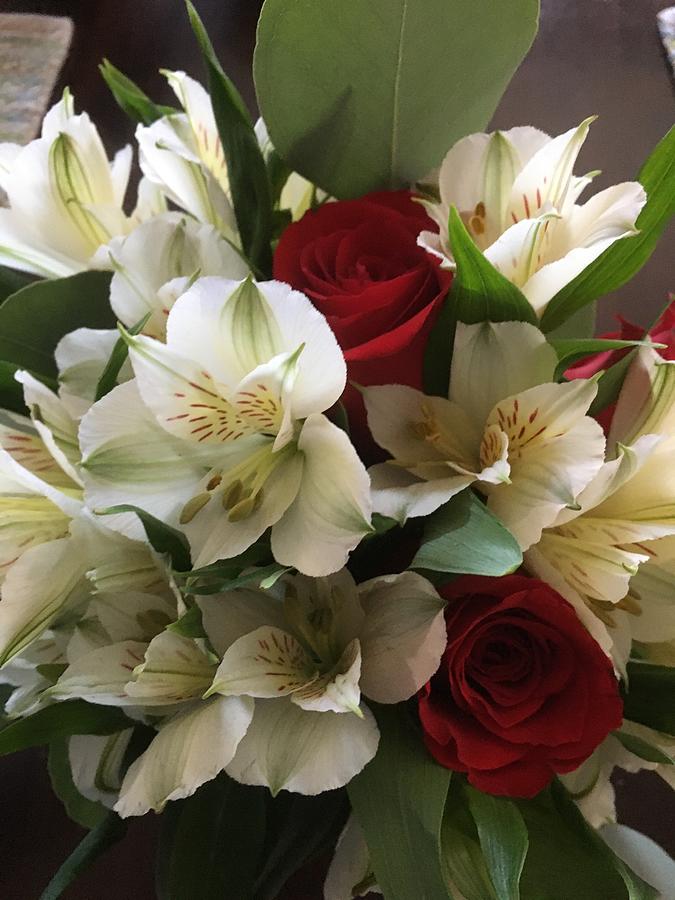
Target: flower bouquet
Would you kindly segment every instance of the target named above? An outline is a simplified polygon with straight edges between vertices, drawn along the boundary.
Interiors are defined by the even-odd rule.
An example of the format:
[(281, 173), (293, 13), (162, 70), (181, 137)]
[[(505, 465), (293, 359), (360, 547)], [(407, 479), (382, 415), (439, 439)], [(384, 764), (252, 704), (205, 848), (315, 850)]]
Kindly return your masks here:
[(0, 213), (0, 573), (0, 676), (5, 694), (0, 754), (47, 744), (53, 785), (72, 817), (91, 830), (42, 895), (57, 898), (83, 867), (123, 834), (128, 817), (161, 812), (157, 897), (273, 900), (305, 865), (323, 866), (325, 900), (343, 900), (379, 892), (388, 900), (643, 900), (673, 896), (666, 854), (615, 821), (612, 771), (651, 769), (675, 786), (675, 346), (672, 309), (653, 326), (593, 337), (593, 302), (628, 281), (648, 259), (675, 205), (675, 137), (667, 134), (634, 180), (592, 193), (593, 174), (573, 173), (592, 118), (554, 138), (530, 126), (482, 132), (537, 30), (537, 0), (474, 3), (463, 0), (267, 0), (260, 16), (254, 71), (262, 117), (255, 126), (190, 4), (187, 9), (206, 64), (206, 88), (183, 72), (165, 72), (177, 103), (161, 107), (106, 60), (100, 70), (121, 108), (135, 121), (141, 177), (134, 211), (124, 204), (133, 153), (127, 146), (109, 162), (95, 127), (68, 91), (46, 116), (40, 137), (25, 147), (0, 144), (0, 182), (8, 201)]

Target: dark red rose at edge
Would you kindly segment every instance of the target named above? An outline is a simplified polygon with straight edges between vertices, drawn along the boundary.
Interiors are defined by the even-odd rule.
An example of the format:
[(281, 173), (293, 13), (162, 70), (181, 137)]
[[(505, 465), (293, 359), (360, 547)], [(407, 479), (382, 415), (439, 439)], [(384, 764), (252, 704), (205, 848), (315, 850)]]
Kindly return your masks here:
[[(424, 351), (429, 333), (451, 282), (452, 274), (440, 268), (439, 261), (416, 244), (419, 231), (435, 228), (421, 206), (408, 191), (373, 193), (359, 200), (328, 203), (288, 227), (280, 239), (274, 258), (274, 277), (305, 293), (326, 317), (345, 355), (349, 380), (361, 385), (396, 383), (421, 388)], [(343, 398), (357, 447), (372, 451), (361, 398), (354, 388), (348, 387)]]
[(426, 746), (439, 763), (448, 768), (467, 773), (471, 785), (490, 794), (531, 798), (546, 786), (557, 773), (567, 773), (577, 768), (622, 720), (622, 702), (611, 662), (580, 622), (572, 606), (544, 582), (517, 575), (499, 578), (461, 577), (441, 592), (449, 602), (446, 614), (448, 644), (438, 671), (417, 697)]

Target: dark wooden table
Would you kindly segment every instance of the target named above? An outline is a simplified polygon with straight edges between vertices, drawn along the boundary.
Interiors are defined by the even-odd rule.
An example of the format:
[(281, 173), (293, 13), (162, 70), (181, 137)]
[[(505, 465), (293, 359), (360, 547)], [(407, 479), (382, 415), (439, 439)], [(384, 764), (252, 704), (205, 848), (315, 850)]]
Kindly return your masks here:
[[(505, 128), (518, 124), (533, 124), (551, 133), (560, 133), (590, 114), (598, 114), (577, 170), (602, 168), (598, 188), (633, 178), (648, 154), (673, 121), (673, 82), (656, 32), (655, 13), (670, 4), (661, 0), (542, 0), (542, 28), (534, 46), (503, 99), (492, 124)], [(183, 69), (201, 79), (202, 68), (181, 0), (0, 0), (0, 12), (37, 12), (68, 15), (75, 20), (75, 38), (62, 80), (73, 88), (79, 108), (86, 109), (95, 120), (110, 151), (131, 139), (133, 129), (118, 111), (96, 69), (105, 55), (159, 101), (172, 101), (158, 67)], [(84, 833), (67, 819), (59, 802), (51, 794), (41, 752), (33, 752), (2, 760), (0, 767), (0, 897), (4, 900), (36, 900), (58, 865)], [(152, 852), (156, 833), (156, 818), (148, 816), (131, 824), (128, 836), (63, 896), (72, 900), (153, 900)], [(249, 67), (260, 0), (195, 0), (220, 57), (253, 110), (255, 102)], [(641, 274), (630, 284), (602, 303), (598, 316), (602, 327), (610, 326), (616, 311), (647, 324), (675, 287), (672, 274), (673, 244), (671, 231)], [(624, 821), (649, 834), (675, 854), (675, 805), (655, 775), (618, 776), (620, 814)], [(318, 900), (319, 895), (297, 884), (287, 893), (287, 900)], [(606, 898), (577, 898), (581, 900), (610, 900)]]

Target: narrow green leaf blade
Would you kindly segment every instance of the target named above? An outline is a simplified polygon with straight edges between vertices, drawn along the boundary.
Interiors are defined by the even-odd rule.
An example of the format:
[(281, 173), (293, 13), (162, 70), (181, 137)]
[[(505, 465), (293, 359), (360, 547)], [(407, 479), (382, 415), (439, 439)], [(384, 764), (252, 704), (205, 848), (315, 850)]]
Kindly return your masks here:
[(529, 840), (526, 826), (516, 805), (506, 798), (485, 794), (467, 785), (466, 790), (470, 810), (476, 825), (482, 851), (495, 892), (497, 900), (520, 900), (520, 878), (526, 858)]
[(377, 755), (347, 787), (353, 809), (364, 832), (377, 880), (387, 900), (447, 900), (450, 895), (441, 868), (440, 832), (444, 806), (450, 781), (450, 771), (436, 764), (424, 747), (421, 736), (415, 733), (403, 706), (374, 707), (380, 731), (380, 744)]
[(443, 816), (442, 831), (442, 863), (447, 881), (455, 887), (466, 900), (496, 900), (495, 892), (487, 869), (486, 861), (481, 848), (475, 823), (468, 807), (463, 776), (456, 774), (452, 780)]
[(49, 746), (48, 769), (53, 790), (63, 804), (70, 819), (88, 829), (94, 828), (105, 818), (108, 811), (102, 804), (88, 799), (79, 792), (73, 781), (69, 758), (67, 738), (59, 738), (51, 742)]
[(607, 250), (553, 297), (543, 314), (541, 325), (543, 331), (548, 332), (558, 327), (577, 311), (600, 296), (616, 290), (632, 278), (648, 260), (656, 246), (659, 239), (675, 212), (675, 127), (673, 127), (660, 142), (649, 157), (637, 178), (647, 191), (647, 202), (637, 220), (639, 234), (616, 241)]
[(87, 271), (66, 278), (33, 282), (8, 298), (0, 307), (0, 359), (42, 375), (54, 377), (57, 373), (53, 350), (61, 338), (70, 331), (83, 327), (102, 329), (115, 327), (116, 320), (109, 303), (110, 272)]
[(109, 812), (103, 820), (91, 831), (85, 837), (78, 846), (62, 865), (41, 895), (40, 900), (58, 900), (79, 875), (108, 850), (112, 846), (123, 838), (127, 829), (127, 825), (115, 812)]
[[(96, 386), (95, 400), (98, 401), (116, 386), (119, 374), (128, 357), (129, 345), (121, 335), (116, 342), (109, 358)], [(140, 333), (150, 317), (151, 313), (149, 313), (127, 331), (128, 336)]]
[(147, 126), (163, 116), (179, 112), (175, 108), (156, 104), (130, 79), (105, 58), (99, 66), (99, 70), (118, 105), (130, 119)]
[(595, 338), (581, 338), (579, 339), (564, 339), (548, 340), (555, 349), (559, 359), (555, 372), (553, 380), (558, 380), (571, 365), (589, 355), (620, 349), (630, 349), (649, 345), (659, 348), (666, 345), (654, 344), (648, 340), (619, 340)]
[(5, 299), (15, 293), (35, 280), (35, 276), (19, 271), (2, 266), (0, 266), (0, 303), (4, 302)]
[(498, 576), (513, 572), (522, 562), (522, 553), (515, 539), (505, 527), (469, 489), (457, 495), (426, 520), (423, 541), (411, 564), (411, 568), (451, 573)]
[(185, 536), (179, 531), (166, 524), (141, 508), (127, 504), (121, 504), (102, 510), (96, 510), (97, 515), (109, 515), (125, 513), (135, 513), (141, 521), (144, 528), (149, 542), (158, 553), (168, 554), (171, 560), (173, 568), (178, 572), (187, 572), (191, 566), (191, 560), (189, 544)]
[(207, 68), (209, 92), (227, 166), (233, 205), (244, 253), (253, 266), (265, 275), (271, 274), (272, 194), (266, 165), (249, 114), (240, 95), (221, 67), (202, 22), (192, 3), (187, 0), (187, 10), (193, 30), (196, 36)]
[(423, 178), (461, 136), (484, 129), (510, 79), (536, 35), (539, 7), (537, 0), (482, 0), (353, 0), (266, 0), (259, 20), (254, 72), (258, 101), (275, 148), (292, 167), (337, 198), (356, 197), (373, 190), (395, 188)]
[(81, 700), (72, 700), (45, 707), (25, 718), (14, 720), (0, 731), (0, 757), (30, 747), (47, 744), (56, 739), (78, 734), (111, 734), (129, 727), (133, 724), (119, 708), (94, 705)]
[(675, 668), (640, 662), (629, 662), (627, 668), (627, 689), (624, 701), (624, 718), (631, 720), (668, 734), (675, 735)]
[(614, 731), (613, 735), (624, 747), (628, 751), (638, 757), (647, 761), (663, 765), (675, 765), (675, 760), (658, 748), (650, 744), (646, 741), (632, 734), (620, 731)]

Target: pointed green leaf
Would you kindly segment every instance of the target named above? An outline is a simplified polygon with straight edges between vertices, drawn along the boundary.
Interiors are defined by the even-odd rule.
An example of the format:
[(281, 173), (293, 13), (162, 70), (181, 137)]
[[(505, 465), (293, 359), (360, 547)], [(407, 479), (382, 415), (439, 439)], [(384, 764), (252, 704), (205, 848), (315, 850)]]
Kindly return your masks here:
[(2, 266), (0, 266), (0, 303), (4, 302), (5, 299), (35, 280), (35, 276), (31, 275)]
[(465, 789), (471, 814), (475, 822), (482, 851), (497, 900), (520, 900), (520, 879), (528, 848), (528, 835), (526, 826), (516, 805), (507, 798), (485, 794), (467, 785)]
[(446, 880), (454, 886), (466, 900), (497, 900), (481, 847), (475, 823), (468, 807), (463, 776), (456, 774), (452, 780), (443, 816), (442, 831), (442, 862)]
[(275, 148), (293, 168), (337, 198), (355, 197), (373, 190), (400, 187), (425, 177), (459, 138), (486, 127), (507, 84), (529, 48), (536, 32), (539, 8), (538, 0), (482, 0), (350, 0), (266, 0), (259, 21), (254, 72), (259, 105)]
[(264, 275), (271, 275), (272, 194), (266, 166), (249, 114), (240, 95), (221, 67), (202, 22), (192, 3), (187, 0), (188, 13), (193, 30), (197, 38), (208, 73), (208, 85), (215, 118), (227, 166), (233, 205), (244, 253), (254, 268)]
[(620, 731), (616, 731), (612, 734), (623, 746), (627, 751), (638, 757), (647, 761), (663, 765), (675, 765), (675, 760), (659, 749), (641, 738), (634, 735)]
[(420, 547), (411, 564), (411, 568), (450, 573), (499, 576), (512, 572), (522, 563), (522, 554), (517, 541), (471, 490), (467, 489), (456, 496), (425, 520), (424, 537)]
[(352, 806), (366, 838), (376, 878), (387, 900), (447, 900), (451, 896), (446, 886), (441, 865), (440, 833), (444, 807), (450, 781), (450, 771), (436, 764), (424, 747), (421, 734), (416, 733), (404, 706), (372, 706), (380, 731), (380, 744), (376, 757), (349, 784), (347, 789)]
[(49, 743), (58, 738), (79, 734), (111, 734), (129, 727), (133, 724), (119, 708), (93, 705), (82, 700), (72, 700), (45, 707), (25, 718), (14, 720), (0, 731), (0, 757), (20, 750)]
[(141, 508), (127, 504), (121, 504), (102, 510), (96, 510), (97, 515), (110, 515), (124, 513), (135, 513), (141, 521), (144, 528), (149, 542), (158, 553), (166, 554), (170, 557), (173, 569), (179, 572), (187, 572), (191, 566), (191, 560), (189, 544), (183, 533), (166, 524)]
[[(95, 401), (99, 400), (113, 389), (117, 384), (118, 376), (128, 356), (129, 346), (124, 337), (120, 336), (116, 342), (109, 358), (96, 386)], [(129, 335), (136, 335), (140, 333), (152, 314), (148, 313), (125, 333)]]
[(559, 380), (567, 369), (576, 362), (588, 355), (619, 349), (627, 349), (650, 345), (656, 348), (664, 348), (665, 344), (654, 344), (648, 340), (619, 340), (595, 338), (581, 338), (577, 339), (549, 339), (549, 343), (554, 347), (559, 359), (553, 380)]
[(639, 234), (616, 241), (607, 250), (553, 297), (543, 315), (541, 325), (543, 330), (548, 332), (558, 327), (580, 309), (598, 297), (616, 290), (632, 278), (649, 259), (659, 239), (675, 212), (675, 127), (673, 127), (655, 148), (638, 175), (638, 179), (647, 192), (647, 202), (637, 220)]
[(675, 735), (675, 668), (636, 661), (627, 663), (627, 686), (624, 702), (624, 718), (637, 722), (664, 733)]
[(178, 111), (171, 107), (156, 104), (130, 79), (106, 59), (98, 66), (101, 74), (117, 103), (130, 119), (147, 126), (163, 116), (174, 114)]

